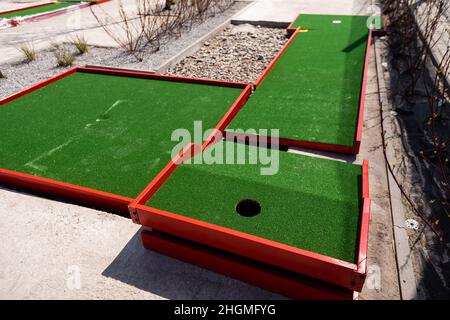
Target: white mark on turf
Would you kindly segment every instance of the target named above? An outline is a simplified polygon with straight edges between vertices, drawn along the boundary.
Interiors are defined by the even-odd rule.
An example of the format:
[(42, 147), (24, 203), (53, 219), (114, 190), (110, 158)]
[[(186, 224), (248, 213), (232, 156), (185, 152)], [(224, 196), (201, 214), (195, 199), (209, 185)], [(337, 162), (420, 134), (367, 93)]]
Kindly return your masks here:
[(54, 154), (56, 152), (62, 149), (72, 143), (75, 139), (76, 138), (71, 138), (66, 142), (42, 154), (25, 164), (25, 166), (33, 168), (39, 171), (45, 171), (49, 168), (47, 166), (35, 164), (38, 162), (45, 158), (50, 156)]
[[(48, 167), (44, 165), (35, 164), (38, 162), (52, 155), (56, 152), (62, 149), (70, 144), (75, 140), (81, 136), (82, 135), (75, 137), (71, 138), (66, 142), (40, 155), (36, 158), (26, 163), (25, 166), (29, 167), (42, 172), (47, 171)], [(117, 100), (116, 102), (103, 113), (102, 112), (101, 118), (97, 118), (94, 123), (89, 123), (85, 125), (84, 129), (87, 129), (92, 126), (97, 122), (103, 121), (106, 119), (102, 119), (102, 117), (104, 118), (115, 108), (120, 104), (124, 102), (126, 102), (126, 100)]]
[(111, 111), (115, 108), (120, 104), (125, 102), (128, 100), (117, 100), (115, 103), (104, 112), (102, 113), (100, 117), (95, 120), (95, 122), (91, 123), (87, 123), (89, 124), (85, 125), (84, 129), (87, 129), (92, 126), (97, 122), (105, 121), (107, 119), (105, 119)]
[(104, 112), (105, 115), (109, 113), (111, 111), (121, 103), (126, 102), (126, 100), (117, 100), (109, 109)]
[(159, 164), (161, 159), (160, 158), (156, 158), (150, 165), (148, 169), (148, 170), (152, 170)]

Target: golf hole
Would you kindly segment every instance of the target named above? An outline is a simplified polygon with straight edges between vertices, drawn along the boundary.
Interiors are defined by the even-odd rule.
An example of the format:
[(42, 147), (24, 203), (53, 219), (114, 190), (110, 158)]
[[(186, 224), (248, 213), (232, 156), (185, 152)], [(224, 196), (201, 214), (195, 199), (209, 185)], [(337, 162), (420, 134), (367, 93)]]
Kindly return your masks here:
[(261, 206), (257, 201), (250, 199), (243, 199), (237, 203), (235, 208), (237, 213), (242, 216), (247, 217), (251, 217), (255, 216), (261, 212)]

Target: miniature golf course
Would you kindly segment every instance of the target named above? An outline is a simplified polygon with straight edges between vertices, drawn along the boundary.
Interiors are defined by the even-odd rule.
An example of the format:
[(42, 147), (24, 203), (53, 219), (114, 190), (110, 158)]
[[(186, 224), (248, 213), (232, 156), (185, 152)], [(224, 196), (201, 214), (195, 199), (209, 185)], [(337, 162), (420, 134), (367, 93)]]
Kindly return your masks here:
[[(274, 241), (315, 252), (352, 263), (356, 261), (361, 210), (361, 167), (349, 164), (271, 150), (279, 159), (279, 172), (273, 175), (260, 175), (262, 165), (238, 164), (195, 164), (198, 159), (178, 167), (150, 199), (146, 205), (156, 208)], [(234, 153), (236, 159), (239, 153), (243, 163), (248, 163), (237, 150), (238, 144), (230, 142), (221, 142), (212, 147)], [(258, 151), (258, 148), (253, 146), (245, 146), (245, 156)]]
[(294, 26), (302, 28), (283, 53), (242, 110), (233, 120), (228, 129), (265, 129), (280, 128), (280, 138), (350, 147), (354, 145), (357, 126), (366, 50), (368, 39), (367, 17), (363, 16), (300, 15)]
[(63, 3), (52, 3), (40, 6), (36, 6), (31, 8), (26, 8), (26, 7), (21, 10), (16, 11), (7, 13), (0, 13), (0, 18), (4, 18), (7, 19), (11, 18), (28, 16), (43, 13), (52, 11), (60, 9), (71, 6), (75, 5), (74, 4), (73, 2), (65, 2)]
[[(223, 140), (208, 145), (204, 151), (181, 165), (172, 161), (173, 149), (195, 141), (194, 121), (202, 121), (202, 129), (279, 129), (281, 139), (354, 148), (359, 117), (367, 47), (370, 39), (366, 23), (368, 17), (346, 16), (302, 15), (290, 26), (297, 29), (285, 48), (258, 83), (253, 94), (251, 85), (210, 80), (201, 80), (95, 67), (77, 67), (0, 102), (0, 180), (5, 183), (16, 182), (21, 187), (36, 189), (49, 187), (48, 192), (77, 199), (103, 197), (114, 206), (119, 203), (135, 222), (151, 228), (141, 233), (145, 247), (293, 297), (353, 297), (353, 291), (361, 291), (367, 271), (367, 246), (370, 205), (366, 160), (362, 166)], [(184, 129), (192, 135), (189, 140), (172, 139), (175, 129)]]
[(78, 71), (30, 93), (26, 94), (0, 106), (0, 168), (33, 175), (132, 198), (136, 197), (163, 167), (170, 161), (172, 148), (179, 143), (170, 140), (173, 130), (180, 128), (193, 129), (193, 121), (201, 120), (206, 128), (214, 128), (242, 92), (242, 88), (213, 86), (201, 84), (86, 73)]

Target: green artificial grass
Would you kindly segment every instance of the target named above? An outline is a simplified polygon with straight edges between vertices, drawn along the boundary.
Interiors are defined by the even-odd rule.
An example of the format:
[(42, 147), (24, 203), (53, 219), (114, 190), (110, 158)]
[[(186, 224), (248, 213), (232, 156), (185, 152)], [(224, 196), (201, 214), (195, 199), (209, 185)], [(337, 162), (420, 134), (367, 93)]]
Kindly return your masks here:
[[(238, 154), (237, 147), (244, 148), (247, 156), (245, 164), (195, 164), (199, 157), (190, 164), (184, 164), (177, 168), (174, 172), (148, 202), (149, 206), (268, 239), (350, 262), (356, 262), (361, 208), (361, 178), (362, 170), (360, 166), (334, 161), (275, 151), (275, 155), (279, 155), (279, 172), (273, 175), (260, 175), (260, 169), (268, 165), (249, 165), (248, 156), (251, 152), (266, 152), (267, 149), (238, 145), (231, 142), (224, 142), (217, 145), (229, 154), (230, 150), (234, 150), (234, 158)], [(261, 213), (252, 217), (245, 217), (238, 214), (235, 209), (238, 202), (244, 199), (256, 200), (261, 206)]]
[[(311, 29), (317, 29), (323, 27), (322, 21), (321, 21), (320, 17), (329, 17), (326, 15), (309, 15), (305, 14), (305, 15), (302, 14), (297, 18), (291, 26), (292, 29), (302, 27), (302, 28)], [(380, 19), (380, 25), (377, 29), (383, 29), (384, 27), (384, 17), (382, 16), (376, 16), (372, 18), (371, 19), (372, 22), (376, 22), (377, 19)], [(342, 16), (333, 16), (336, 17), (338, 21)], [(365, 15), (366, 23), (368, 18), (367, 16), (366, 16)]]
[(52, 11), (73, 5), (73, 3), (54, 3), (56, 4), (51, 4), (34, 8), (28, 9), (24, 8), (24, 10), (9, 13), (1, 14), (0, 13), (0, 18), (7, 18), (22, 17)]
[(299, 23), (309, 32), (300, 32), (244, 107), (227, 128), (232, 129), (280, 129), (280, 137), (284, 138), (349, 146), (353, 146), (356, 131), (362, 81), (368, 35), (366, 24), (367, 17), (347, 16), (301, 15)]
[(181, 141), (171, 141), (172, 130), (184, 128), (192, 133), (195, 120), (202, 120), (204, 130), (215, 127), (243, 90), (239, 88), (232, 88), (177, 82), (95, 74), (77, 72), (60, 80), (10, 102), (0, 107), (0, 168), (12, 170), (134, 198), (142, 191), (170, 160), (172, 148)]

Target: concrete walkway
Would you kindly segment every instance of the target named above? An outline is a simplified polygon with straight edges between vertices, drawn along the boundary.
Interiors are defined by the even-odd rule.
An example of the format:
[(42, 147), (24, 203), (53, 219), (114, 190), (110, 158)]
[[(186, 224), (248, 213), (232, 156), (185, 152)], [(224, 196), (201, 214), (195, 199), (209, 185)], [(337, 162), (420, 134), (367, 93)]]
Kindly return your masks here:
[(331, 14), (354, 15), (363, 15), (367, 14), (368, 5), (372, 1), (362, 0), (341, 0), (337, 1), (323, 0), (259, 0), (242, 13), (234, 17), (232, 21), (239, 22), (247, 22), (271, 24), (275, 26), (278, 25), (282, 26), (290, 23), (297, 17), (299, 13), (310, 14)]
[[(99, 26), (97, 21), (92, 13), (90, 8), (83, 8), (57, 16), (35, 22), (25, 23), (16, 27), (0, 30), (0, 64), (6, 63), (17, 60), (21, 55), (16, 48), (25, 43), (32, 43), (36, 50), (40, 50), (49, 47), (52, 42), (62, 42), (70, 40), (75, 34), (83, 35), (91, 45), (106, 47), (118, 47), (118, 44)], [(112, 0), (112, 1), (91, 7), (102, 20), (111, 21), (119, 20), (118, 8), (119, 6), (119, 0)], [(135, 11), (134, 1), (123, 1), (125, 10), (132, 15)]]
[[(83, 35), (91, 45), (106, 47), (118, 47), (117, 43), (98, 25), (97, 21), (91, 12), (90, 8), (85, 8), (33, 23), (25, 23), (17, 27), (0, 30), (0, 64), (6, 63), (19, 59), (21, 55), (17, 48), (26, 43), (32, 43), (35, 49), (39, 50), (49, 47), (51, 42), (62, 42), (67, 41), (76, 35)], [(255, 23), (262, 22), (276, 26), (285, 26), (294, 20), (300, 12), (305, 13), (340, 14), (347, 14), (362, 15), (367, 14), (369, 0), (341, 0), (337, 2), (331, 2), (327, 0), (257, 0), (243, 12), (233, 17), (232, 22), (251, 22)], [(119, 20), (118, 9), (120, 0), (113, 0), (109, 2), (94, 6), (93, 9), (100, 18), (110, 22)], [(131, 16), (135, 13), (134, 6), (134, 1), (122, 1), (125, 9)]]

